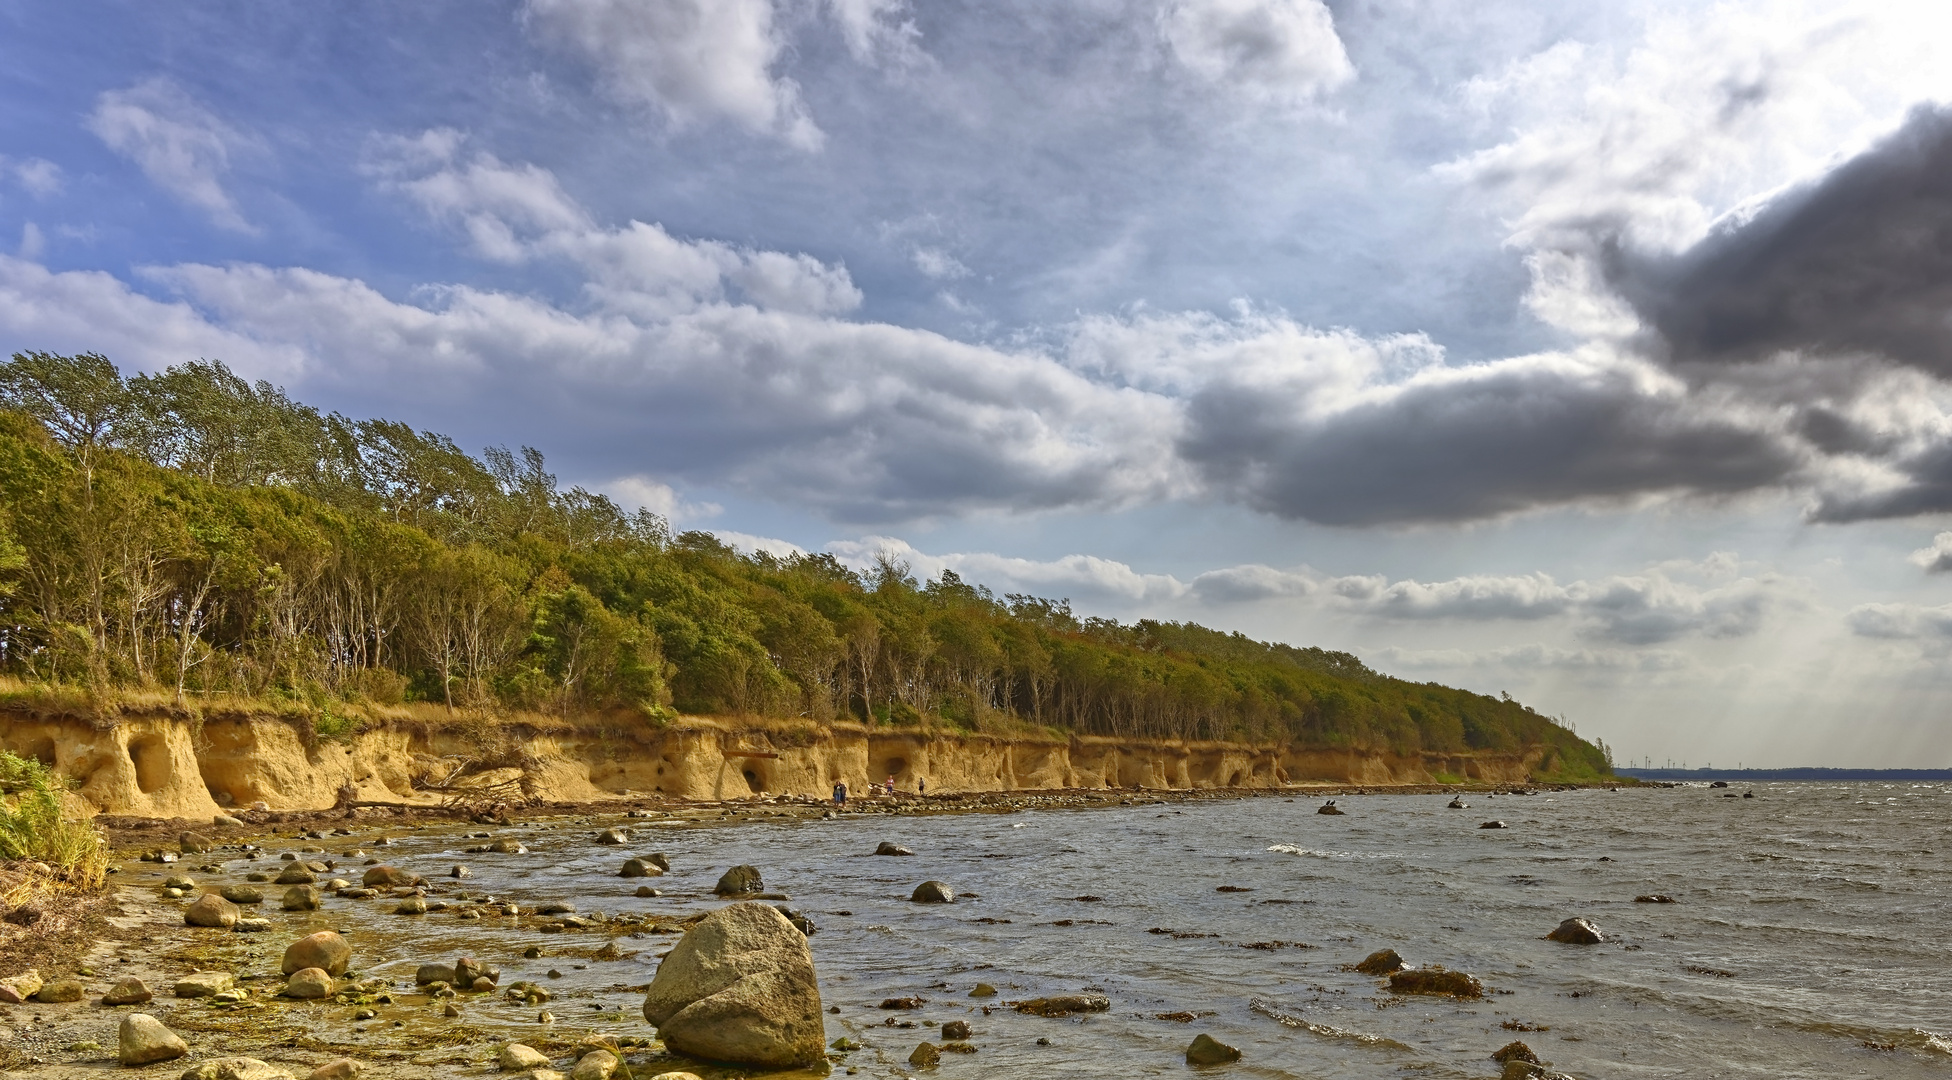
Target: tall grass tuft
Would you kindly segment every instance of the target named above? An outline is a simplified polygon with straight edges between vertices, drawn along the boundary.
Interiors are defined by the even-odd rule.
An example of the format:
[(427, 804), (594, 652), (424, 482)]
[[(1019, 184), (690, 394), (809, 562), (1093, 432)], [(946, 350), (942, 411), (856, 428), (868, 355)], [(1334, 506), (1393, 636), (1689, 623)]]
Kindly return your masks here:
[(0, 861), (30, 861), (48, 864), (55, 877), (77, 887), (93, 889), (103, 884), (109, 855), (104, 839), (89, 821), (65, 821), (62, 814), (62, 781), (42, 762), (0, 751)]

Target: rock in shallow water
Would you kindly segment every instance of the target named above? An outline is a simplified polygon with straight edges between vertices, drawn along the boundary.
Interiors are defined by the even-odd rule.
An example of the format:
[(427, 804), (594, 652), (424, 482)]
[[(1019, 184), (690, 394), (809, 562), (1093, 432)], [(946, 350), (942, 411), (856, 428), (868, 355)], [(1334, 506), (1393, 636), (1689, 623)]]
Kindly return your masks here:
[(714, 894), (722, 896), (730, 896), (754, 894), (765, 890), (761, 873), (756, 867), (749, 865), (739, 865), (731, 868), (720, 878), (714, 888)]
[(878, 856), (914, 856), (913, 851), (893, 843), (884, 841), (879, 844), (874, 854)]
[(110, 1006), (120, 1006), (145, 1003), (153, 999), (153, 995), (140, 978), (127, 977), (118, 981), (102, 998), (102, 1004)]
[(548, 1067), (550, 1060), (546, 1055), (524, 1044), (516, 1043), (507, 1043), (498, 1051), (497, 1060), (501, 1069), (505, 1071), (521, 1071)]
[(322, 969), (314, 967), (302, 969), (291, 974), (286, 985), (282, 991), (283, 996), (300, 999), (318, 999), (330, 996), (333, 991), (333, 979)]
[(956, 898), (955, 890), (944, 881), (930, 880), (919, 884), (911, 894), (911, 901), (919, 903), (953, 903)]
[(1110, 1005), (1109, 998), (1096, 995), (1058, 995), (1033, 999), (1016, 1003), (1015, 1008), (1017, 1012), (1049, 1017), (1062, 1017), (1076, 1013), (1109, 1011)]
[(180, 1058), (189, 1053), (188, 1044), (154, 1017), (146, 1014), (134, 1013), (123, 1018), (118, 1033), (118, 1059), (123, 1065), (136, 1066)]
[(1389, 990), (1394, 993), (1450, 996), (1471, 999), (1481, 998), (1484, 993), (1483, 985), (1474, 977), (1462, 972), (1450, 971), (1435, 965), (1427, 968), (1409, 969), (1396, 972), (1390, 976)]
[(253, 905), (262, 903), (264, 898), (263, 890), (249, 885), (240, 885), (235, 884), (226, 886), (220, 890), (220, 895), (226, 900), (234, 904), (245, 905)]
[(1406, 964), (1394, 949), (1384, 949), (1371, 954), (1354, 966), (1357, 972), (1374, 976), (1384, 976), (1403, 969)]
[(1605, 939), (1597, 927), (1586, 919), (1574, 917), (1564, 920), (1561, 924), (1547, 935), (1545, 939), (1561, 943), (1585, 945), (1602, 943)]
[(940, 1049), (931, 1043), (925, 1041), (918, 1044), (907, 1059), (910, 1065), (916, 1067), (923, 1067), (937, 1065), (941, 1059)]
[(776, 910), (763, 904), (747, 902), (722, 907), (691, 928), (661, 963), (647, 993), (642, 1011), (672, 1050), (714, 1060), (773, 1067), (819, 1064), (824, 1061), (824, 1026), (813, 960), (806, 937)]
[(1234, 1062), (1241, 1059), (1242, 1054), (1239, 1049), (1215, 1040), (1209, 1035), (1202, 1033), (1194, 1039), (1185, 1052), (1185, 1059), (1189, 1065), (1214, 1065)]
[(235, 985), (234, 976), (226, 972), (196, 972), (178, 978), (173, 986), (173, 992), (176, 997), (183, 998), (209, 997), (230, 989)]

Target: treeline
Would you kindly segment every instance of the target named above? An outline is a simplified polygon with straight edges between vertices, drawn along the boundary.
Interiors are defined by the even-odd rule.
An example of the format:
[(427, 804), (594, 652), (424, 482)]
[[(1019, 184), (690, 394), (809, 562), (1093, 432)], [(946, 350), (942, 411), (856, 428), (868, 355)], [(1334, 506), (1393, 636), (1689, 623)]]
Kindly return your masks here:
[(910, 724), (937, 720), (976, 730), (1032, 724), (1088, 734), (1266, 741), (1415, 752), (1547, 746), (1553, 769), (1572, 776), (1605, 772), (1601, 751), (1517, 702), (1381, 676), (1347, 653), (1264, 643), (1190, 624), (1079, 618), (1064, 601), (992, 593), (948, 573), (924, 583), (890, 558), (861, 575), (827, 555), (742, 556), (706, 532), (671, 533), (662, 519), (577, 487), (562, 489), (535, 449), (468, 455), (447, 438), (392, 422), (327, 415), (206, 361), (126, 378), (104, 357), (27, 353), (0, 364), (0, 671), (28, 681), (313, 700), (431, 701), (462, 709), (608, 713), (658, 722), (679, 712)]

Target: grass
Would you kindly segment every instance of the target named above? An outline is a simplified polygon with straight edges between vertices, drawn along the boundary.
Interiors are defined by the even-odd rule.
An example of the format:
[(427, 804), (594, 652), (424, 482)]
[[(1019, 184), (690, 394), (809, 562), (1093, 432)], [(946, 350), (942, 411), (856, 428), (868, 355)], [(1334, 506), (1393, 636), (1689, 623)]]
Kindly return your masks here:
[[(56, 879), (76, 888), (95, 889), (102, 884), (108, 861), (108, 851), (103, 837), (90, 822), (63, 819), (62, 781), (42, 762), (0, 751), (0, 861), (46, 863)], [(7, 890), (22, 895), (8, 898), (15, 904), (23, 902), (28, 892), (35, 891), (38, 874), (24, 875)]]

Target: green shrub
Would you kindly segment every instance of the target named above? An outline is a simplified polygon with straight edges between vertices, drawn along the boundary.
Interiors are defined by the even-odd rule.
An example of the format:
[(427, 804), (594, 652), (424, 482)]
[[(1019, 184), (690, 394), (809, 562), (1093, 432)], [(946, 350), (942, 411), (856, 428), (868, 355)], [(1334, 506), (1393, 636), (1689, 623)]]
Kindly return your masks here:
[(42, 762), (0, 751), (0, 860), (39, 861), (52, 867), (58, 876), (74, 885), (91, 888), (100, 886), (106, 871), (107, 851), (104, 839), (91, 823), (67, 821), (62, 817), (61, 780)]

